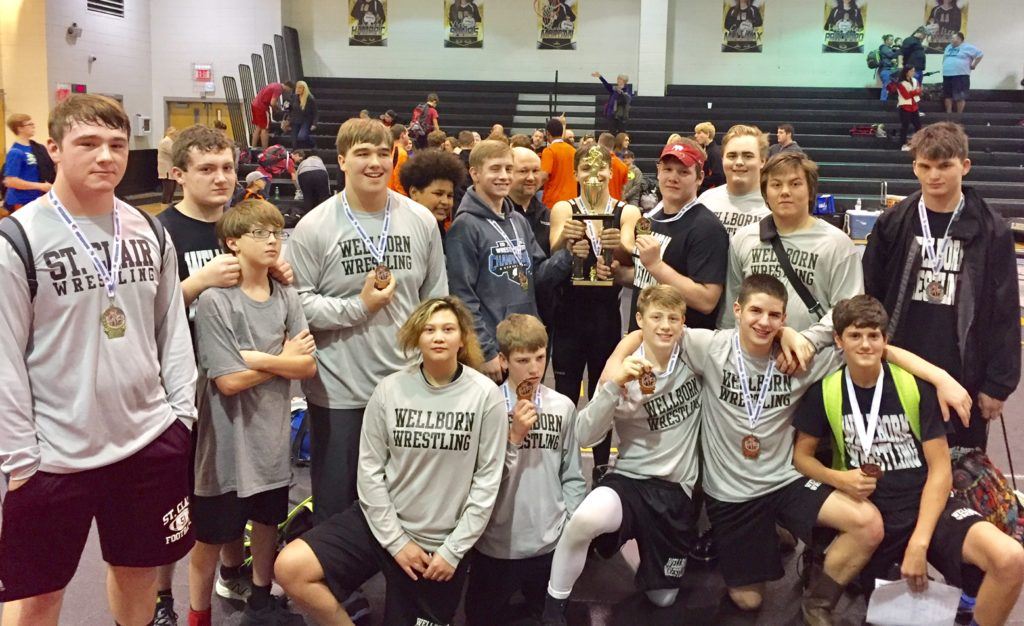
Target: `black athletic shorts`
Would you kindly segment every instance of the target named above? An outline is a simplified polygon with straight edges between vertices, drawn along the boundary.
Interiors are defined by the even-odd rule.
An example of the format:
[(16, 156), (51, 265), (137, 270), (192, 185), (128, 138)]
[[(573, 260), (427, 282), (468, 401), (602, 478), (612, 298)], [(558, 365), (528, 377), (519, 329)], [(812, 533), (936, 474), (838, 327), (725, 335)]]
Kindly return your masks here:
[(956, 76), (949, 76), (943, 77), (943, 94), (944, 98), (949, 98), (957, 101), (966, 100), (970, 87), (970, 75), (958, 75)]
[(108, 466), (67, 474), (38, 471), (19, 488), (7, 494), (3, 502), (2, 529), (0, 536), (0, 603), (62, 590), (74, 575), (95, 518), (103, 560), (116, 566), (148, 568), (178, 562), (195, 544), (189, 514), (188, 462), (191, 430), (176, 418), (156, 439), (131, 456)]
[[(466, 623), (472, 626), (497, 626), (509, 623), (522, 623), (523, 613), (539, 623), (542, 616), (554, 552), (524, 559), (500, 559), (491, 557), (474, 550), (465, 602)], [(521, 592), (526, 602), (521, 612), (509, 602), (517, 591)]]
[(821, 507), (834, 489), (830, 486), (802, 477), (777, 490), (749, 501), (736, 503), (720, 501), (708, 495), (706, 507), (719, 554), (719, 568), (727, 586), (733, 588), (781, 579), (784, 574), (776, 528), (780, 524), (808, 544)]
[(637, 539), (640, 562), (635, 581), (640, 590), (677, 589), (683, 576), (687, 556), (695, 540), (695, 529), (692, 525), (692, 503), (680, 484), (653, 478), (640, 480), (609, 472), (598, 485), (614, 490), (622, 503), (622, 523), (617, 531), (603, 534), (594, 539), (593, 545), (602, 557), (609, 558), (615, 555), (628, 540)]
[[(978, 569), (973, 565), (963, 563), (962, 556), (963, 545), (969, 530), (974, 524), (985, 521), (981, 515), (961, 500), (950, 498), (937, 523), (927, 551), (927, 559), (943, 576), (950, 585), (961, 587), (966, 568)], [(919, 507), (882, 513), (885, 537), (861, 574), (873, 582), (875, 578), (888, 578), (893, 566), (901, 563), (910, 538), (917, 523)]]
[(192, 521), (195, 527), (196, 540), (208, 544), (225, 544), (242, 538), (247, 520), (275, 527), (286, 519), (289, 511), (289, 488), (285, 486), (241, 498), (234, 491), (212, 497), (193, 496), (191, 501)]
[(456, 568), (453, 578), (447, 582), (428, 581), (420, 576), (415, 582), (402, 570), (388, 551), (381, 546), (370, 529), (357, 501), (346, 510), (319, 524), (300, 538), (311, 547), (324, 572), (325, 582), (340, 603), (351, 591), (357, 589), (367, 580), (379, 572), (383, 573), (386, 584), (385, 610), (382, 623), (397, 626), (428, 626), (449, 624), (453, 618), (461, 598), (469, 567), (469, 558), (464, 558)]

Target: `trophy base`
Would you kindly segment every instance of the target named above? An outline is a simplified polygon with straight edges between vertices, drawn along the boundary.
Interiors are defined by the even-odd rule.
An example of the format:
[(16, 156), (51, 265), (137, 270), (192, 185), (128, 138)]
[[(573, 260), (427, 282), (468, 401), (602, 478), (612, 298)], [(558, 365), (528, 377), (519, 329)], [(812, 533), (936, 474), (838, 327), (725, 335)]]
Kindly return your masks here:
[(597, 287), (607, 287), (614, 286), (614, 282), (611, 280), (601, 280), (579, 279), (574, 278), (572, 281), (572, 286)]

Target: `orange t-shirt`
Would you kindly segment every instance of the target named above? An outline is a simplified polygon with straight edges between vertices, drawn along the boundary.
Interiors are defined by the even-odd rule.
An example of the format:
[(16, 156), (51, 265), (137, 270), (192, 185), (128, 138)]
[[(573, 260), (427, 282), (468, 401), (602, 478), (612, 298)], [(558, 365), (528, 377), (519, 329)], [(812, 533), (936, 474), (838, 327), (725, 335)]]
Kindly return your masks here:
[(571, 145), (561, 140), (555, 140), (542, 152), (541, 161), (542, 170), (549, 174), (543, 189), (542, 203), (548, 207), (553, 207), (556, 202), (569, 200), (577, 196), (577, 183), (573, 163), (576, 151)]
[(406, 191), (402, 186), (400, 182), (400, 171), (405, 162), (409, 159), (407, 151), (399, 147), (398, 149), (397, 161), (393, 155), (393, 170), (388, 184), (388, 188), (403, 195), (408, 195)]
[(616, 200), (621, 200), (623, 190), (628, 181), (629, 167), (617, 156), (612, 154), (611, 170), (612, 174), (609, 186), (609, 192), (611, 197)]

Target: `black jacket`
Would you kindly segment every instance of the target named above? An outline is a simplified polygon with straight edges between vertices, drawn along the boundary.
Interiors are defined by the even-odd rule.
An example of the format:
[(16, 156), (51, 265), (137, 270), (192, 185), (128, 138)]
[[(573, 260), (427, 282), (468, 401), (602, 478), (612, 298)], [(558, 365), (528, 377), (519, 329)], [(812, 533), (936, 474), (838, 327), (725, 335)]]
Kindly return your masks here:
[(912, 35), (904, 39), (902, 44), (901, 51), (903, 58), (903, 66), (910, 65), (923, 72), (926, 67), (926, 53), (922, 42), (923, 41)]
[[(950, 235), (963, 241), (964, 259), (957, 286), (957, 340), (963, 368), (963, 384), (972, 395), (980, 391), (996, 399), (1005, 400), (1018, 386), (1021, 366), (1018, 280), (1013, 235), (1001, 217), (972, 188), (964, 187), (965, 210), (951, 228)], [(918, 220), (917, 206), (921, 195), (920, 190), (880, 216), (869, 238), (863, 259), (865, 292), (881, 300), (890, 316), (889, 339), (894, 345), (900, 345), (901, 335), (906, 329), (905, 320), (912, 284), (921, 266), (921, 246), (915, 235), (915, 224)]]
[(311, 95), (307, 97), (306, 108), (302, 109), (298, 95), (292, 94), (290, 101), (289, 118), (292, 125), (297, 128), (305, 124), (312, 126), (316, 125), (318, 121), (318, 112), (316, 99)]

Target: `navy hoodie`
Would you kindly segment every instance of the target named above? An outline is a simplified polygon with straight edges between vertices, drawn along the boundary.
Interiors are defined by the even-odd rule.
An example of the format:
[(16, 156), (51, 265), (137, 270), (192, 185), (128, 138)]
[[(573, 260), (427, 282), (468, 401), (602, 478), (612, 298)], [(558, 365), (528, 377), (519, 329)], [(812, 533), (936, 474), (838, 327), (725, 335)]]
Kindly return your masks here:
[[(534, 237), (529, 220), (513, 209), (510, 200), (504, 199), (502, 216), (497, 215), (470, 187), (463, 198), (446, 238), (446, 260), (450, 293), (461, 298), (474, 314), (476, 332), (486, 359), (490, 360), (498, 354), (495, 330), (498, 323), (514, 312), (538, 316), (536, 295), (539, 282), (543, 292), (545, 286), (557, 284), (567, 278), (571, 271), (571, 255), (564, 248), (547, 257)], [(525, 272), (528, 288), (523, 290), (520, 272)], [(513, 245), (510, 250), (505, 238)]]

